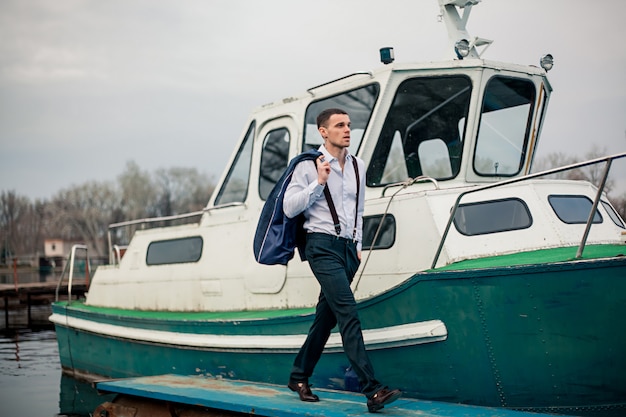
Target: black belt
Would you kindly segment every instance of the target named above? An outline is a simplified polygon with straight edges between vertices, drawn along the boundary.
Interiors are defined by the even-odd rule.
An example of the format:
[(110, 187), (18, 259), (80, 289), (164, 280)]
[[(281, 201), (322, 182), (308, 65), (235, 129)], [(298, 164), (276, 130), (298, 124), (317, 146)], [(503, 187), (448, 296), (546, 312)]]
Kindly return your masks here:
[(310, 237), (327, 240), (330, 241), (334, 241), (341, 240), (350, 243), (356, 243), (356, 240), (343, 237), (326, 233), (318, 232), (308, 232), (307, 234), (307, 238)]

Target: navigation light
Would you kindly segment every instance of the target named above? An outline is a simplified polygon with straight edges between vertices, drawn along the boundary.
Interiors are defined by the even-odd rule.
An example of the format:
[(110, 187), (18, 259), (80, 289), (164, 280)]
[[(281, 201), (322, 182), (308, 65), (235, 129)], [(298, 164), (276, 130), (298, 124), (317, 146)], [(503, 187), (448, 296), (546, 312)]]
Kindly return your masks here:
[(454, 46), (455, 52), (458, 58), (458, 59), (462, 60), (463, 58), (468, 56), (470, 51), (470, 46), (469, 41), (465, 39), (461, 39), (456, 42)]
[(553, 67), (554, 63), (553, 57), (551, 54), (547, 54), (543, 56), (542, 56), (540, 60), (540, 64), (541, 66), (546, 72), (550, 71)]
[(394, 51), (393, 47), (382, 47), (384, 48), (380, 48), (380, 59), (383, 64), (389, 64), (393, 62), (394, 60)]

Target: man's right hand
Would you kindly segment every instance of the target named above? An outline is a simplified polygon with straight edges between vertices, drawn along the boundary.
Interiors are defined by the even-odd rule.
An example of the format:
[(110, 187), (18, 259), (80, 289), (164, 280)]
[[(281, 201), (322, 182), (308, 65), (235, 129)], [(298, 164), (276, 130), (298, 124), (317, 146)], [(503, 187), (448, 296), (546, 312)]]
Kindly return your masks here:
[(321, 155), (317, 160), (318, 183), (321, 185), (325, 185), (327, 181), (331, 171), (330, 165), (328, 161), (326, 161), (324, 155)]

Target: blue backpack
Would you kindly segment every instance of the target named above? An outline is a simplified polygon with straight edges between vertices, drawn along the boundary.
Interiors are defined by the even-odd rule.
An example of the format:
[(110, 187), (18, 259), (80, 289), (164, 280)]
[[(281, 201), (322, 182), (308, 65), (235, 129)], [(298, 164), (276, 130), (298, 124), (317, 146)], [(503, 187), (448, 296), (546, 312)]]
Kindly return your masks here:
[(309, 160), (314, 160), (322, 154), (314, 148), (298, 155), (292, 159), (284, 172), (271, 191), (264, 205), (258, 222), (253, 244), (253, 248), (255, 259), (258, 263), (268, 265), (285, 265), (293, 258), (296, 246), (302, 261), (306, 260), (304, 249), (306, 235), (303, 227), (304, 217), (302, 213), (293, 218), (288, 218), (283, 211), (283, 200), (285, 192), (291, 180), (296, 165), (302, 161)]

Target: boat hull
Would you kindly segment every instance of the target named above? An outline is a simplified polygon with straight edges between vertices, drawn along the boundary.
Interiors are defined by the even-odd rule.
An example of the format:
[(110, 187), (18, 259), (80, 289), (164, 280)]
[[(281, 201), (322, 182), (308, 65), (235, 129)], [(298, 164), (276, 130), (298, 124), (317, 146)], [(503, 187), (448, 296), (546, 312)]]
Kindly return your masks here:
[[(478, 405), (573, 414), (623, 413), (626, 408), (626, 337), (619, 320), (626, 315), (626, 257), (612, 259), (575, 261), (549, 264), (418, 273), (402, 284), (381, 295), (359, 303), (359, 313), (366, 332), (382, 332), (377, 344), (367, 346), (378, 377), (385, 384), (402, 389), (407, 397)], [(166, 374), (222, 376), (226, 378), (282, 384), (286, 383), (297, 346), (308, 330), (313, 315), (302, 311), (298, 314), (247, 318), (234, 316), (217, 319), (190, 313), (126, 314), (121, 310), (101, 309), (57, 303), (53, 307), (61, 363), (65, 371), (114, 378)], [(317, 387), (350, 389), (354, 381), (347, 359), (339, 347), (329, 346), (310, 381)], [(391, 337), (389, 329), (414, 331), (406, 340)], [(125, 329), (126, 333), (116, 333), (110, 329)], [(143, 337), (156, 332), (160, 337)]]

